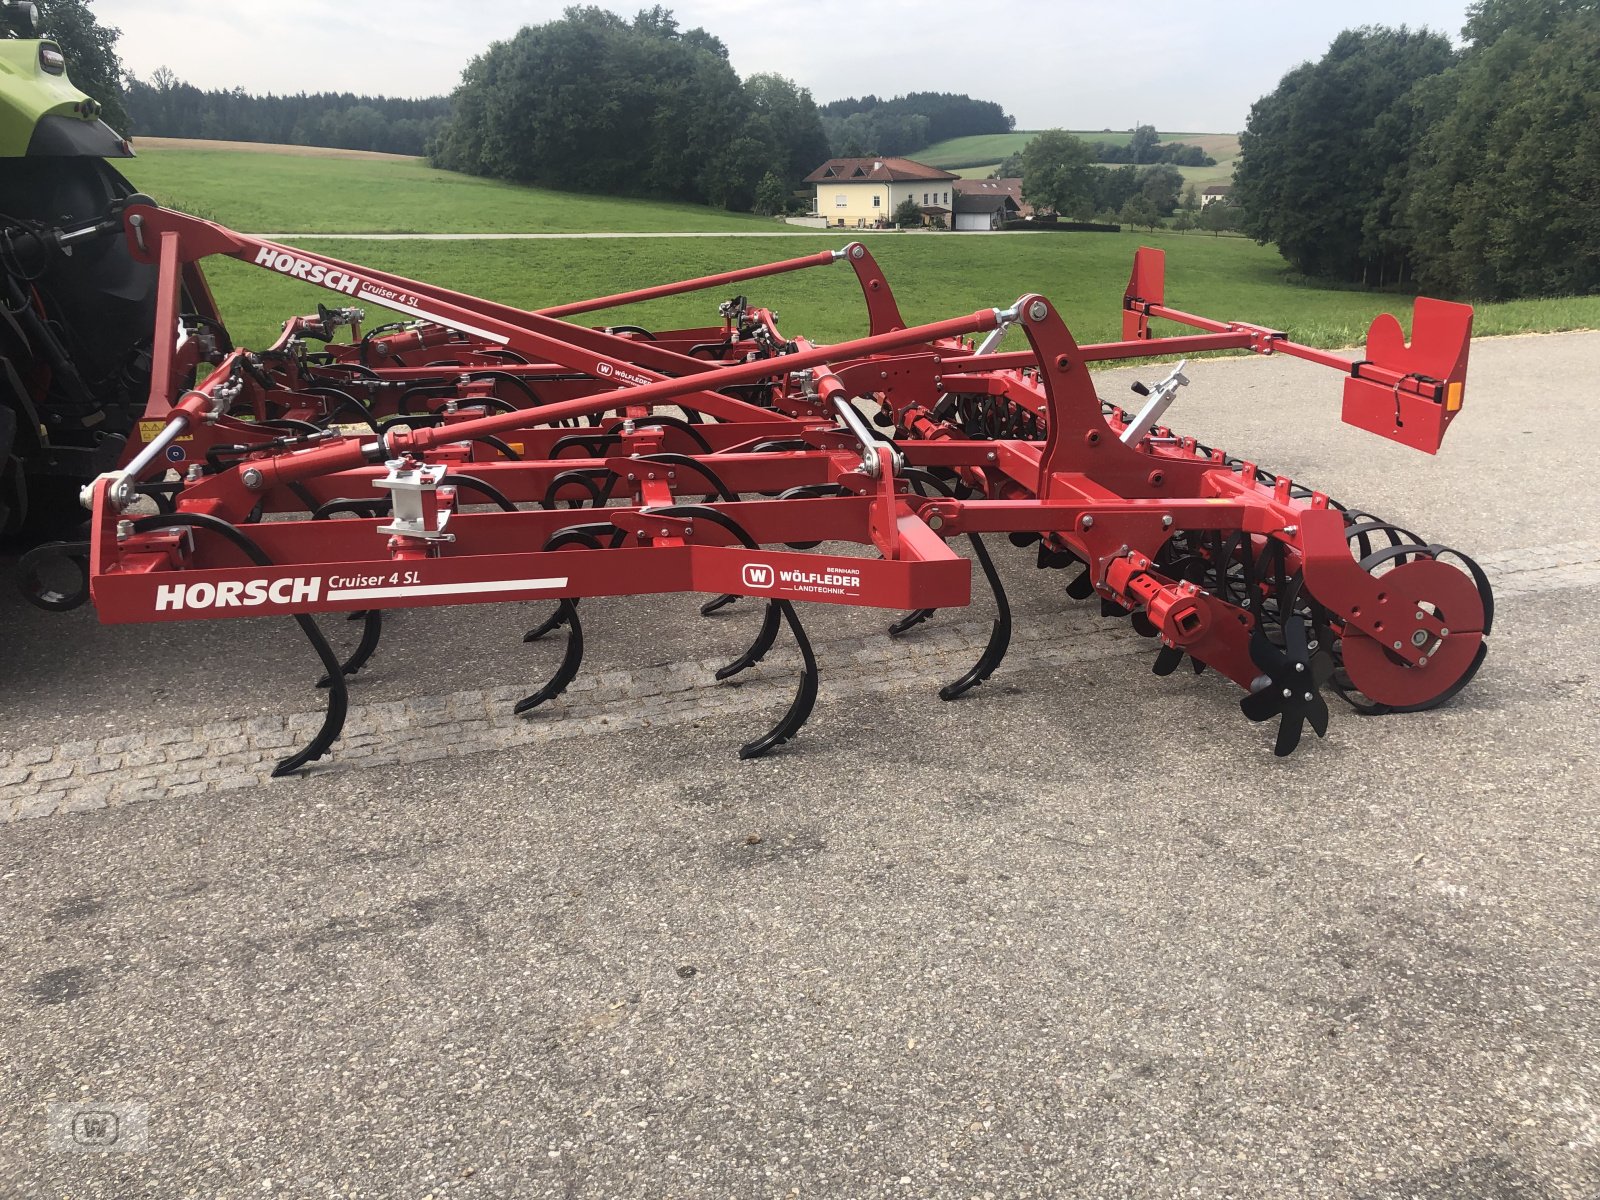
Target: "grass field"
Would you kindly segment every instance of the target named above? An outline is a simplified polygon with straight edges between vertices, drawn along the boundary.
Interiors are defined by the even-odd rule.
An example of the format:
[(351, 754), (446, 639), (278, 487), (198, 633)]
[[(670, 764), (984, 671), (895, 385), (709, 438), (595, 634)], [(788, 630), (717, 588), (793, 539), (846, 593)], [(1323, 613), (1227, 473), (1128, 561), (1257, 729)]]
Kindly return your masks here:
[[(1278, 253), (1242, 239), (1193, 234), (1029, 235), (993, 237), (927, 234), (882, 235), (868, 240), (910, 321), (927, 321), (1008, 303), (1032, 290), (1053, 298), (1082, 342), (1117, 338), (1121, 296), (1136, 245), (1151, 244), (1167, 249), (1169, 303), (1210, 317), (1251, 321), (1283, 329), (1298, 340), (1330, 348), (1360, 344), (1375, 313), (1391, 311), (1409, 325), (1409, 298), (1290, 284)], [(838, 247), (844, 239), (815, 232), (768, 239), (632, 239), (492, 243), (407, 241), (374, 243), (299, 241), (310, 249), (529, 309)], [(860, 293), (846, 267), (810, 269), (742, 286), (755, 302), (779, 311), (782, 328), (825, 342), (865, 333)], [(226, 259), (208, 265), (235, 338), (252, 347), (267, 344), (288, 315), (313, 311), (327, 293)], [(1492, 334), (1600, 327), (1600, 297), (1485, 305), (1478, 310), (1477, 333)], [(714, 304), (734, 288), (648, 304), (583, 318), (588, 325), (624, 320), (656, 328), (715, 323)]]
[(693, 205), (595, 196), (516, 185), (432, 169), (419, 159), (349, 158), (162, 144), (140, 148), (139, 158), (117, 165), (132, 183), (157, 200), (247, 232), (536, 232), (773, 231), (772, 219)]
[[(912, 156), (917, 161), (951, 170), (965, 178), (982, 178), (993, 172), (1004, 157), (1021, 151), (1038, 131), (1014, 131), (1006, 134), (980, 135), (946, 140), (923, 149)], [(1202, 187), (1208, 184), (1230, 182), (1239, 152), (1238, 136), (1231, 134), (1163, 132), (1159, 135), (1164, 142), (1181, 142), (1199, 146), (1217, 160), (1214, 167), (1179, 167), (1185, 179)], [(1124, 145), (1132, 138), (1130, 132), (1070, 131), (1085, 141)]]

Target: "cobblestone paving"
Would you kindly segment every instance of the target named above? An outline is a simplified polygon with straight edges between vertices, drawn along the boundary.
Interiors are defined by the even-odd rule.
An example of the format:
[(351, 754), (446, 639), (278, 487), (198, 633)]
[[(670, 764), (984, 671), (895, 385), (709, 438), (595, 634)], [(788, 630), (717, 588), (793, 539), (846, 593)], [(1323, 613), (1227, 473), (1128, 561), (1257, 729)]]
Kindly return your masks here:
[[(308, 769), (315, 774), (478, 754), (627, 729), (679, 726), (737, 707), (777, 716), (794, 688), (794, 674), (782, 641), (764, 664), (729, 684), (716, 684), (712, 674), (727, 658), (680, 662), (661, 667), (581, 673), (564, 696), (523, 718), (510, 710), (527, 688), (472, 690), (368, 704), (352, 703), (343, 734), (330, 755)], [(0, 751), (0, 823), (261, 785), (280, 758), (308, 741), (321, 721), (321, 712), (225, 721), (148, 733)], [(929, 695), (975, 660), (989, 632), (988, 620), (952, 620), (943, 614), (908, 637), (892, 640), (884, 634), (816, 642), (828, 698), (891, 690), (924, 679)], [(995, 681), (1091, 660), (1149, 652), (1150, 643), (1125, 624), (1105, 621), (1087, 609), (1064, 612), (1056, 622), (1028, 622), (1015, 628), (1010, 652)], [(1569, 588), (1600, 588), (1600, 540), (1496, 552), (1478, 556), (1500, 600)], [(352, 684), (352, 700), (361, 697), (359, 679)], [(839, 670), (847, 662), (865, 669)]]

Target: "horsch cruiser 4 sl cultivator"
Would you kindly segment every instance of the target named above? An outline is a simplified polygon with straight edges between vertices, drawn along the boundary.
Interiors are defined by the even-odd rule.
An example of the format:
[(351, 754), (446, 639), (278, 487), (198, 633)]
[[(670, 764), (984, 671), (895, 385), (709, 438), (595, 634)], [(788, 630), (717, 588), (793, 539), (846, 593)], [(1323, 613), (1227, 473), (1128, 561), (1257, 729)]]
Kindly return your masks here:
[[(351, 677), (377, 651), (384, 609), (543, 599), (554, 611), (526, 639), (565, 632), (555, 674), (515, 707), (528, 712), (561, 696), (582, 662), (581, 597), (658, 592), (711, 592), (708, 613), (744, 595), (763, 603), (750, 648), (716, 674), (725, 679), (761, 662), (787, 628), (803, 667), (793, 704), (740, 754), (757, 757), (795, 736), (815, 703), (819, 672), (796, 602), (907, 609), (890, 631), (902, 635), (943, 608), (967, 605), (975, 560), (998, 612), (982, 656), (939, 694), (952, 701), (996, 671), (1010, 639), (1010, 611), (984, 533), (1036, 548), (1038, 566), (1072, 569), (1069, 596), (1092, 598), (1157, 642), (1156, 673), (1208, 666), (1240, 685), (1247, 718), (1277, 721), (1277, 754), (1327, 726), (1326, 685), (1364, 712), (1419, 711), (1449, 699), (1483, 662), (1493, 609), (1484, 573), (1466, 557), (1164, 427), (1163, 413), (1186, 380), (1180, 365), (1130, 412), (1097, 398), (1089, 363), (1230, 349), (1295, 355), (1343, 374), (1343, 420), (1431, 454), (1462, 405), (1472, 310), (1420, 299), (1409, 346), (1393, 318), (1379, 317), (1359, 361), (1307, 348), (1266, 327), (1197, 317), (1165, 306), (1161, 254), (1139, 251), (1124, 301), (1123, 342), (1079, 347), (1045, 296), (910, 328), (863, 245), (529, 313), (253, 238), (154, 205), (103, 161), (132, 153), (67, 79), (61, 48), (37, 35), (33, 4), (0, 0), (0, 533), (82, 521), (73, 493), (92, 512), (89, 540), (39, 545), (19, 565), (24, 595), (50, 609), (93, 601), (107, 623), (285, 614), (296, 619), (322, 661), (328, 709), (315, 739), (277, 766), (285, 774), (325, 755), (339, 736)], [(869, 336), (829, 347), (781, 334), (772, 313), (737, 296), (720, 303), (718, 323), (697, 330), (587, 329), (566, 319), (628, 303), (745, 283), (844, 262), (864, 296)], [(289, 321), (275, 346), (255, 352), (233, 347), (199, 264), (221, 254), (328, 289), (342, 306)], [(346, 613), (360, 621), (360, 644), (341, 662), (311, 614)], [(413, 319), (362, 333), (362, 303), (383, 306)], [(1151, 338), (1153, 317), (1201, 329), (1193, 336)], [(996, 351), (1008, 327), (1026, 335), (1027, 351)], [(971, 562), (948, 544), (966, 537)]]
[[(894, 634), (970, 600), (971, 562), (948, 543), (965, 536), (998, 611), (982, 657), (939, 695), (951, 701), (998, 668), (1011, 635), (1008, 603), (982, 534), (1034, 547), (1040, 567), (1076, 569), (1066, 592), (1128, 619), (1157, 643), (1154, 671), (1209, 667), (1239, 684), (1250, 720), (1277, 719), (1276, 753), (1327, 727), (1326, 684), (1364, 712), (1424, 710), (1453, 696), (1482, 664), (1492, 617), (1489, 583), (1468, 558), (1166, 428), (1162, 414), (1186, 379), (1181, 366), (1147, 391), (1136, 413), (1098, 399), (1088, 363), (1231, 348), (1293, 355), (1342, 372), (1345, 421), (1431, 453), (1461, 407), (1472, 311), (1419, 299), (1409, 346), (1393, 318), (1379, 316), (1358, 362), (1300, 345), (1265, 327), (1195, 317), (1164, 304), (1162, 255), (1141, 249), (1124, 300), (1124, 341), (1079, 346), (1045, 296), (908, 328), (884, 277), (864, 245), (527, 313), (237, 233), (134, 197), (120, 204), (121, 237), (158, 275), (149, 403), (121, 467), (86, 484), (91, 540), (40, 547), (28, 566), (52, 557), (78, 563), (82, 583), (34, 598), (62, 607), (91, 598), (105, 622), (145, 622), (283, 614), (297, 619), (326, 670), (327, 715), (313, 742), (278, 765), (286, 774), (324, 755), (339, 737), (348, 681), (378, 648), (383, 609), (544, 599), (554, 610), (526, 639), (562, 633), (565, 647), (552, 678), (515, 706), (520, 713), (557, 699), (577, 674), (583, 651), (580, 598), (658, 592), (710, 592), (707, 613), (744, 596), (763, 602), (763, 618), (748, 651), (717, 673), (724, 679), (761, 662), (786, 628), (803, 666), (793, 704), (740, 754), (758, 757), (797, 734), (817, 696), (818, 668), (796, 605), (800, 601), (906, 610)], [(697, 329), (585, 328), (564, 319), (645, 299), (734, 286), (840, 262), (856, 274), (871, 333), (830, 347), (781, 334), (771, 313), (738, 296), (720, 303), (718, 324)], [(361, 333), (358, 307), (329, 308), (289, 321), (276, 345), (256, 353), (231, 347), (197, 264), (211, 254), (232, 257), (414, 318)], [(312, 614), (345, 613), (364, 622), (359, 647), (341, 663)], [(1153, 317), (1203, 329), (1193, 336), (1151, 338)], [(996, 353), (1001, 333), (1016, 327), (1029, 349)]]

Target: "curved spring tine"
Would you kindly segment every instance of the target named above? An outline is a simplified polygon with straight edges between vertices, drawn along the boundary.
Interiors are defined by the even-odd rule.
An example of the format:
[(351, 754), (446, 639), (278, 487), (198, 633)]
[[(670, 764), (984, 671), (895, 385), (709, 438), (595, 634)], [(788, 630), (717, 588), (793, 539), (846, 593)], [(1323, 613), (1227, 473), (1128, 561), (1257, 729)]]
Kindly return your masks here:
[(518, 511), (517, 507), (499, 489), (479, 478), (467, 474), (451, 473), (444, 476), (440, 481), (441, 485), (453, 486), (459, 489), (477, 493), (484, 497), (486, 501), (495, 505), (503, 511), (512, 512)]
[[(605, 523), (590, 523), (585, 525), (569, 526), (559, 530), (548, 539), (543, 547), (545, 551), (559, 549), (566, 545), (577, 544), (589, 549), (602, 549), (601, 536), (612, 537), (612, 548), (616, 547), (625, 535), (615, 527)], [(523, 643), (531, 643), (539, 640), (565, 623), (564, 612), (568, 601), (562, 600), (553, 614), (538, 626), (526, 632), (523, 638)], [(572, 598), (569, 603), (575, 608), (580, 598)]]
[[(377, 648), (382, 633), (382, 611), (377, 609), (350, 613), (350, 620), (360, 619), (364, 621), (361, 637), (355, 650), (340, 666), (340, 674), (347, 678), (357, 673), (369, 660)], [(325, 675), (317, 681), (317, 688), (331, 687), (331, 678)]]
[[(788, 600), (775, 599), (768, 602), (766, 619), (755, 643), (745, 657), (750, 659), (750, 663), (739, 662), (717, 673), (719, 680), (759, 660), (770, 647), (780, 621), (786, 621), (801, 651), (804, 666), (800, 686), (785, 715), (767, 734), (744, 745), (739, 752), (741, 759), (759, 757), (791, 739), (810, 715), (818, 693), (819, 677), (815, 655), (796, 612)], [(686, 504), (642, 511), (658, 515), (689, 518), (718, 525), (748, 549), (759, 550), (759, 545), (738, 522), (719, 510), (705, 505)], [(760, 646), (760, 655), (749, 657)]]
[[(556, 509), (559, 503), (558, 492), (567, 485), (576, 485), (584, 487), (594, 508), (603, 507), (605, 499), (594, 477), (595, 469), (577, 469), (562, 472), (552, 478), (541, 503), (544, 509)], [(583, 499), (575, 502), (567, 502), (569, 507), (583, 508)], [(599, 474), (604, 475), (610, 473), (600, 469)]]
[[(564, 624), (564, 602), (558, 604), (557, 608), (550, 616), (538, 626), (527, 631), (522, 638), (524, 643), (530, 643), (538, 641)], [(576, 597), (572, 601), (574, 607), (577, 602)]]
[[(987, 644), (978, 661), (962, 677), (940, 689), (939, 695), (942, 700), (953, 700), (989, 678), (1004, 658), (1012, 633), (1011, 611), (1007, 597), (992, 559), (981, 537), (976, 534), (968, 534), (975, 556), (995, 598), (997, 613)], [(953, 496), (953, 491), (945, 482), (925, 469), (910, 466), (901, 473), (918, 487), (927, 486), (946, 496)], [(889, 630), (892, 636), (901, 633), (931, 616), (934, 610), (919, 610), (909, 614)]]
[(737, 594), (724, 593), (701, 605), (700, 612), (702, 616), (710, 616), (721, 609), (735, 603), (739, 598)]
[(931, 618), (938, 610), (930, 608), (921, 608), (909, 612), (888, 627), (888, 632), (891, 637), (900, 637), (915, 627)]
[(766, 605), (762, 624), (753, 642), (739, 658), (714, 672), (717, 681), (723, 681), (761, 662), (774, 645), (781, 624), (780, 601), (770, 600)]
[(564, 693), (578, 673), (582, 662), (584, 647), (582, 629), (575, 600), (563, 598), (554, 619), (557, 625), (566, 624), (569, 630), (564, 654), (556, 672), (542, 688), (517, 702), (512, 710), (515, 715), (523, 714)]
[[(294, 614), (294, 619), (319, 656), (330, 681), (323, 723), (309, 744), (299, 751), (280, 760), (272, 771), (273, 778), (285, 776), (324, 756), (340, 735), (348, 711), (348, 690), (338, 657), (311, 617), (305, 614)], [(195, 513), (173, 513), (134, 520), (134, 532), (139, 533), (181, 525), (210, 530), (226, 538), (258, 566), (269, 567), (273, 565), (272, 559), (250, 538), (230, 523), (207, 514)]]
[(1011, 610), (1003, 587), (987, 549), (978, 535), (970, 534), (969, 540), (995, 598), (997, 613), (989, 639), (981, 656), (971, 669), (958, 680), (940, 689), (940, 700), (953, 700), (989, 678), (1001, 663), (1008, 648), (1012, 631)]
[(740, 498), (738, 494), (731, 491), (723, 480), (708, 466), (687, 455), (668, 451), (636, 456), (635, 461), (659, 463), (691, 470), (702, 476), (705, 481), (710, 484), (713, 492), (717, 498), (727, 502), (737, 502)]
[[(675, 430), (683, 434), (696, 444), (700, 452), (708, 454), (714, 453), (710, 444), (690, 421), (663, 414), (656, 414), (640, 418), (634, 418), (634, 429), (651, 427)], [(623, 424), (619, 419), (607, 432), (612, 432)]]
[(746, 743), (739, 749), (739, 759), (746, 760), (760, 757), (791, 740), (810, 716), (819, 691), (819, 674), (814, 652), (791, 603), (785, 599), (770, 602), (780, 610), (790, 629), (801, 652), (804, 663), (801, 682), (788, 710), (775, 726), (763, 736)]
[[(366, 610), (349, 613), (349, 620), (360, 620), (364, 622), (360, 640), (352, 653), (340, 666), (340, 675), (347, 678), (357, 673), (370, 659), (378, 647), (382, 632), (382, 610)], [(345, 511), (340, 505), (361, 505), (373, 502), (335, 500), (321, 506), (315, 506), (314, 497), (308, 497), (312, 502), (312, 520), (330, 520), (334, 512)], [(329, 688), (332, 683), (331, 676), (325, 673), (317, 682), (317, 688)], [(391, 502), (386, 499), (376, 502), (386, 506)], [(349, 510), (361, 515), (362, 509), (353, 508)]]

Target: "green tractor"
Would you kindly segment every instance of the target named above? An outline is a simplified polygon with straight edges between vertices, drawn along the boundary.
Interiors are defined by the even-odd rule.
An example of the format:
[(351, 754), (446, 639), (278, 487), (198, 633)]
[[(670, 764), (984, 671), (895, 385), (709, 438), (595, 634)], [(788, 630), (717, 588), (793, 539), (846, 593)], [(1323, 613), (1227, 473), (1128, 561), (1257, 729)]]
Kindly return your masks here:
[(156, 271), (132, 260), (122, 234), (121, 210), (135, 190), (107, 160), (134, 157), (129, 142), (99, 119), (100, 105), (71, 84), (62, 48), (40, 33), (37, 7), (30, 2), (0, 0), (0, 535), (57, 533), (83, 521), (76, 497), (79, 486), (117, 465), (146, 397), (156, 296)]

